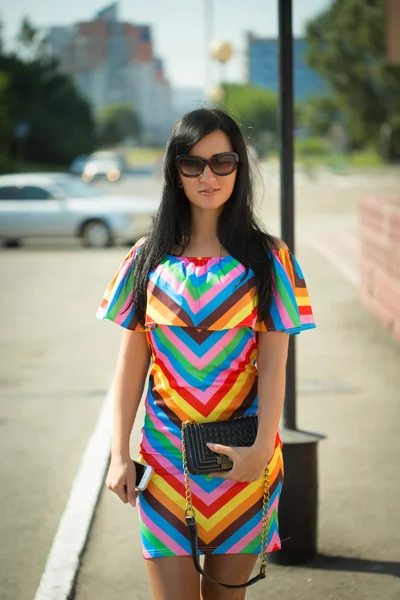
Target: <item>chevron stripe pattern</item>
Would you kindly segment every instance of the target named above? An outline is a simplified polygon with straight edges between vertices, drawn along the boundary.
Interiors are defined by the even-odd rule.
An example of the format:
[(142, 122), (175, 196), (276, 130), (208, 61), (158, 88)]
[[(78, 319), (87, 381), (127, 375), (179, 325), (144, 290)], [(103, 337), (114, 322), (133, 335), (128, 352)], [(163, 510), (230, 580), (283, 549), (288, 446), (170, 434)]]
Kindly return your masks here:
[[(139, 497), (139, 510), (144, 556), (148, 558), (191, 554), (185, 523), (185, 490), (182, 463), (181, 428), (183, 421), (209, 422), (234, 418), (246, 414), (256, 414), (258, 409), (257, 382), (257, 331), (285, 331), (293, 335), (315, 326), (304, 277), (296, 260), (287, 250), (281, 249), (271, 253), (269, 259), (274, 266), (273, 295), (269, 314), (263, 322), (257, 316), (257, 297), (253, 273), (231, 256), (214, 258), (188, 258), (169, 255), (150, 273), (147, 291), (147, 308), (144, 328), (137, 320), (132, 293), (135, 258), (139, 249), (133, 248), (121, 265), (106, 291), (97, 313), (98, 318), (111, 320), (129, 329), (146, 332), (152, 355), (152, 363), (146, 399), (146, 407), (139, 454), (140, 460), (153, 466), (155, 471), (148, 487)], [(261, 519), (263, 480), (250, 483), (242, 483), (196, 475), (191, 477), (191, 487), (199, 535), (199, 549), (203, 554), (259, 553), (261, 540)], [(280, 549), (278, 509), (283, 480), (282, 442), (277, 431), (274, 453), (270, 461), (270, 491), (268, 552)]]

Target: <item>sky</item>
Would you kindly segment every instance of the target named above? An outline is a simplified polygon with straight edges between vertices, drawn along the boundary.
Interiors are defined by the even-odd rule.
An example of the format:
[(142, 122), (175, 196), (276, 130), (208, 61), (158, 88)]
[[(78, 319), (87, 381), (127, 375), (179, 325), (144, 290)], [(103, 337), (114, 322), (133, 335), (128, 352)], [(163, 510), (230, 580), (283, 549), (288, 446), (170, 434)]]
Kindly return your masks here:
[[(119, 5), (120, 20), (136, 24), (152, 24), (153, 40), (156, 54), (164, 60), (166, 75), (173, 87), (208, 87), (217, 83), (220, 76), (219, 65), (211, 62), (208, 50), (211, 39), (225, 40), (231, 43), (234, 49), (234, 55), (227, 65), (224, 76), (227, 81), (245, 82), (246, 71), (245, 39), (247, 31), (263, 37), (276, 37), (278, 32), (278, 0), (141, 0), (120, 0)], [(3, 36), (6, 42), (6, 47), (10, 48), (24, 16), (28, 16), (37, 28), (53, 25), (70, 25), (78, 21), (92, 20), (96, 12), (111, 3), (107, 0), (64, 0), (60, 2), (50, 2), (46, 0), (0, 0), (0, 14), (3, 25)], [(303, 35), (305, 23), (329, 6), (333, 0), (293, 0), (293, 31), (295, 36)]]

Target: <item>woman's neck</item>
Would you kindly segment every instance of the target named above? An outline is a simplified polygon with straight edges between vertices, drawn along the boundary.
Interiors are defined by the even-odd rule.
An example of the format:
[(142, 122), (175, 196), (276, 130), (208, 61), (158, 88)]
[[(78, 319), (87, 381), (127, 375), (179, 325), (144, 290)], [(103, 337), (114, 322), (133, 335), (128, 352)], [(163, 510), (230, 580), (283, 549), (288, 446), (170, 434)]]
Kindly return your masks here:
[(191, 216), (192, 220), (191, 225), (191, 236), (188, 244), (183, 253), (187, 256), (218, 256), (226, 254), (225, 250), (222, 247), (217, 235), (218, 218), (219, 214), (215, 211), (197, 210), (193, 207)]

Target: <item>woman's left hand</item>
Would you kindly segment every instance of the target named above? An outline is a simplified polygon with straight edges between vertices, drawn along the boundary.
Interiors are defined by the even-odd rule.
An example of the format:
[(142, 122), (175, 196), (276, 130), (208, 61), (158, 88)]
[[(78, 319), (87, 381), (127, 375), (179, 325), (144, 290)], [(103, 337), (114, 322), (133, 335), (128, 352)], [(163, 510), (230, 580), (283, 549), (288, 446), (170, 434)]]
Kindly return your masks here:
[(273, 454), (274, 450), (273, 445), (264, 445), (262, 451), (255, 446), (245, 447), (230, 447), (219, 444), (207, 443), (209, 449), (218, 454), (222, 454), (227, 456), (233, 461), (233, 466), (231, 470), (221, 471), (212, 473), (208, 476), (222, 478), (239, 482), (251, 482), (256, 481), (262, 477), (266, 467)]

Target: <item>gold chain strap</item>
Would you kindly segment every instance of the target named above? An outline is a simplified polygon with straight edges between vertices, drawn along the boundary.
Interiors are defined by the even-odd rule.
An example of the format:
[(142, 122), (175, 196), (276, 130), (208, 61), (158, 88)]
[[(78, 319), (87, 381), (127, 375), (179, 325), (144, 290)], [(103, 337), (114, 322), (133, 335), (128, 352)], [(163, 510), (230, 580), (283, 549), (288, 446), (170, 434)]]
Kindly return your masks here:
[[(261, 569), (264, 576), (266, 575), (267, 563), (268, 528), (268, 519), (270, 496), (270, 489), (269, 468), (267, 464), (264, 473), (263, 498), (262, 515), (261, 546), (260, 556), (261, 562)], [(192, 495), (190, 487), (189, 471), (187, 464), (187, 457), (186, 446), (184, 438), (184, 429), (194, 421), (182, 423), (182, 430), (181, 434), (182, 440), (182, 458), (185, 483), (185, 497), (186, 503), (185, 516), (191, 516), (195, 519), (195, 513), (192, 501)]]
[(185, 482), (185, 493), (186, 503), (185, 516), (191, 516), (195, 519), (195, 514), (192, 502), (192, 495), (190, 487), (189, 473), (187, 463), (187, 457), (186, 446), (184, 438), (184, 429), (192, 422), (183, 422), (182, 425), (182, 430), (181, 434), (182, 440), (182, 457), (183, 467)]
[(267, 556), (268, 534), (268, 515), (269, 511), (270, 491), (269, 466), (267, 465), (264, 472), (264, 483), (263, 496), (262, 519), (261, 544), (261, 550), (260, 554), (261, 562), (261, 569), (264, 576), (266, 575), (267, 563)]

